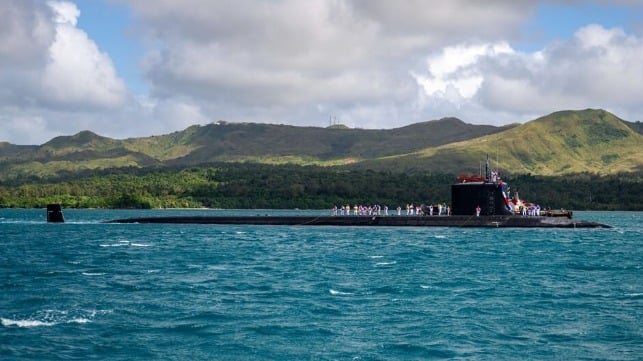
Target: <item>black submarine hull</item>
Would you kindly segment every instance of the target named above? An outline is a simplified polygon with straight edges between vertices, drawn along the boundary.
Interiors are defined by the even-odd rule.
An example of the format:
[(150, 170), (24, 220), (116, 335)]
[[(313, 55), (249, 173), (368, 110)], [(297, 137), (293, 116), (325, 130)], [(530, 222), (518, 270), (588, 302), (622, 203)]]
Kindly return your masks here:
[(561, 217), (547, 217), (507, 215), (489, 216), (465, 216), (461, 215), (441, 216), (272, 216), (268, 215), (262, 216), (181, 216), (159, 217), (145, 217), (110, 220), (106, 223), (171, 224), (214, 224), (237, 225), (277, 225), (300, 226), (372, 226), (395, 227), (478, 227), (501, 228), (513, 227), (518, 228), (612, 228), (608, 225), (592, 222), (572, 219)]

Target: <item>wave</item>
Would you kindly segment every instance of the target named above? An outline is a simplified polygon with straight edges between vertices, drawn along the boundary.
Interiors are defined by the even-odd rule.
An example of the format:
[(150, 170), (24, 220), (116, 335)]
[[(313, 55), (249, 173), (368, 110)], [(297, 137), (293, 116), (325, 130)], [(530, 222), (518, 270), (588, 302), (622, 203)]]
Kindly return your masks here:
[(10, 319), (0, 318), (0, 325), (7, 327), (13, 326), (20, 327), (35, 327), (48, 326), (52, 326), (56, 324), (55, 322), (47, 322), (36, 320), (14, 320)]
[(106, 274), (107, 273), (95, 272), (82, 272), (82, 275), (89, 276), (102, 276)]
[(114, 243), (102, 244), (98, 245), (101, 247), (148, 247), (152, 246), (152, 244), (142, 243), (136, 243), (128, 241), (119, 241), (118, 243)]
[(375, 263), (375, 266), (380, 266), (378, 267), (384, 266), (388, 266), (397, 264), (396, 260), (391, 262), (381, 262)]
[(112, 313), (112, 310), (58, 310), (49, 309), (36, 312), (30, 315), (13, 315), (9, 317), (4, 317), (0, 318), (0, 325), (4, 327), (17, 327), (21, 328), (44, 327), (50, 327), (58, 325), (81, 324), (91, 323), (97, 315), (103, 315)]
[(354, 295), (354, 293), (338, 291), (333, 289), (329, 289), (329, 293), (332, 295), (347, 296)]
[(22, 320), (17, 320), (2, 318), (0, 318), (0, 324), (5, 327), (18, 327), (22, 328), (41, 327), (49, 327), (54, 326), (60, 324), (70, 324), (74, 323), (79, 324), (83, 324), (91, 322), (91, 320), (84, 318), (76, 318), (65, 321), (58, 322), (54, 322), (37, 320), (26, 319)]

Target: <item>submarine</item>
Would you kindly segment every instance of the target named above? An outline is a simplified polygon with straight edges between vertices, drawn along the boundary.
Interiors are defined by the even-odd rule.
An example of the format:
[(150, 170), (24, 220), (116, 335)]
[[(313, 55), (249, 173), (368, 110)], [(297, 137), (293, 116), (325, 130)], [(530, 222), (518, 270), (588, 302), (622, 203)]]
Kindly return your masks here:
[(255, 216), (184, 216), (131, 218), (111, 220), (105, 223), (171, 224), (213, 224), (236, 225), (276, 225), (299, 226), (353, 226), (418, 227), (451, 227), (524, 228), (612, 228), (609, 225), (593, 222), (557, 217), (549, 217), (545, 216), (535, 217), (519, 216), (515, 215), (477, 216), (446, 215), (442, 216), (342, 216), (282, 216), (259, 215)]
[(46, 206), (47, 212), (47, 222), (50, 223), (64, 223), (64, 215), (62, 209), (62, 205), (60, 204), (49, 204)]
[(238, 225), (276, 225), (299, 226), (372, 226), (399, 227), (457, 227), (522, 228), (612, 228), (608, 225), (595, 222), (572, 219), (572, 211), (560, 210), (540, 210), (539, 207), (519, 199), (517, 191), (512, 198), (508, 184), (501, 179), (496, 172), (490, 172), (488, 156), (484, 176), (459, 176), (456, 183), (451, 185), (451, 213), (444, 215), (429, 215), (428, 206), (423, 205), (421, 215), (390, 215), (368, 214), (304, 216), (259, 215), (253, 216), (180, 216), (158, 217), (140, 217), (110, 220), (105, 223), (175, 224), (215, 224)]

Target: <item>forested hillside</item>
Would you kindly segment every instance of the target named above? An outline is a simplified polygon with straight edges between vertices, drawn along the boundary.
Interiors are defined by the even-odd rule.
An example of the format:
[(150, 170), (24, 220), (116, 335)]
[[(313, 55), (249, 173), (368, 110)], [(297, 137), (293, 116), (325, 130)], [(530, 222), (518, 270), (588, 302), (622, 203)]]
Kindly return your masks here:
[[(43, 207), (49, 203), (61, 203), (66, 208), (153, 208), (176, 207), (251, 208), (293, 208), (328, 209), (335, 205), (375, 204), (386, 205), (392, 208), (410, 203), (448, 203), (450, 199), (450, 186), (457, 177), (453, 174), (415, 173), (408, 174), (367, 170), (331, 170), (324, 167), (309, 166), (305, 167), (291, 165), (279, 166), (248, 164), (221, 164), (216, 167), (114, 174), (102, 174), (76, 179), (60, 179), (50, 183), (35, 182), (14, 187), (0, 186), (0, 207)], [(506, 179), (515, 191), (519, 191), (521, 197), (546, 207), (597, 210), (643, 210), (643, 180), (640, 175), (620, 174), (605, 176), (580, 174), (567, 177), (555, 177), (520, 175)]]
[(280, 125), (219, 123), (192, 127), (168, 135), (116, 140), (85, 131), (72, 136), (57, 137), (39, 147), (0, 143), (0, 207), (41, 207), (48, 203), (61, 203), (66, 207), (157, 208), (162, 207), (279, 208), (324, 208), (339, 204), (386, 204), (392, 207), (412, 202), (450, 202), (449, 186), (458, 174), (477, 174), (486, 157), (490, 157), (492, 167), (527, 199), (551, 208), (643, 210), (643, 139), (639, 123), (629, 123), (604, 110), (559, 111), (520, 125), (501, 127), (470, 125), (452, 117), (388, 130), (299, 127)]

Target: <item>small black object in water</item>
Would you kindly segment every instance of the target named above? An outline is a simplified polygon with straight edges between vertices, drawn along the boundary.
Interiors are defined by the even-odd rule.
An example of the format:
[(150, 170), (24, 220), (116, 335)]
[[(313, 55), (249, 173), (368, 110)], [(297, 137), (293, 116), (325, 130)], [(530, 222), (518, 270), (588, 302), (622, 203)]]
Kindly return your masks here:
[(59, 204), (48, 204), (47, 207), (47, 222), (56, 223), (60, 223), (64, 222), (64, 218), (61, 205)]

